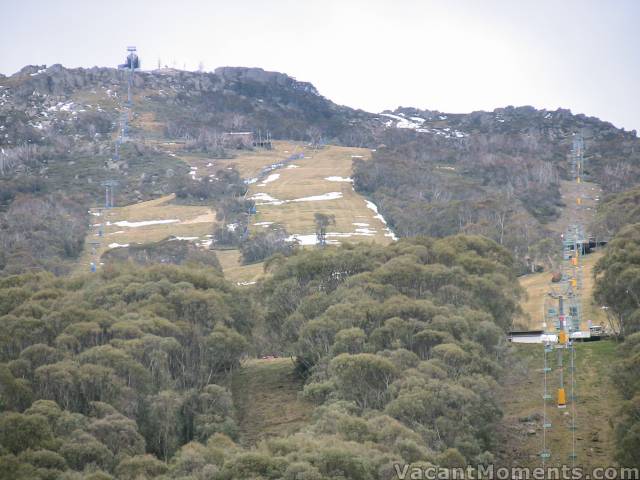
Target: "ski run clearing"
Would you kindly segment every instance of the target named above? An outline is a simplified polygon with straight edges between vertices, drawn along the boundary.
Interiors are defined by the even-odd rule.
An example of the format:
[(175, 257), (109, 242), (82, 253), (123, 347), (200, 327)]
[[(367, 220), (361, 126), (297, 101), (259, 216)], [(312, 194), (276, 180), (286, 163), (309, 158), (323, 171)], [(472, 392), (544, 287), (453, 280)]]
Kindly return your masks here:
[[(79, 267), (88, 272), (90, 263), (99, 259), (102, 254), (109, 249), (127, 247), (132, 245), (159, 241), (171, 237), (196, 242), (204, 248), (211, 244), (210, 238), (215, 220), (215, 212), (208, 206), (194, 206), (173, 204), (174, 195), (167, 195), (153, 200), (109, 209), (91, 209), (92, 227), (87, 237), (84, 252), (79, 262)], [(94, 245), (96, 252), (95, 257), (93, 253)]]
[[(328, 243), (335, 244), (345, 241), (355, 242), (364, 241), (373, 241), (386, 244), (394, 240), (395, 236), (377, 210), (375, 205), (353, 190), (352, 163), (354, 158), (369, 159), (372, 153), (369, 149), (349, 147), (331, 146), (315, 149), (286, 142), (275, 142), (273, 156), (266, 155), (262, 164), (257, 164), (255, 151), (247, 156), (239, 156), (232, 161), (246, 178), (255, 178), (263, 168), (281, 164), (274, 171), (258, 181), (249, 184), (248, 197), (256, 201), (257, 213), (252, 217), (250, 229), (261, 230), (273, 224), (283, 224), (291, 240), (296, 240), (303, 246), (316, 245), (314, 213), (322, 213), (335, 216), (336, 224), (329, 227), (327, 235)], [(294, 163), (281, 163), (292, 154), (298, 155)]]
[[(334, 216), (336, 223), (328, 228), (327, 242), (334, 245), (343, 242), (374, 242), (385, 244), (397, 239), (375, 205), (353, 190), (352, 163), (354, 158), (368, 160), (372, 154), (369, 149), (334, 146), (312, 149), (302, 144), (289, 142), (274, 142), (273, 150), (256, 150), (240, 154), (232, 159), (210, 159), (200, 155), (189, 154), (177, 148), (171, 151), (191, 167), (189, 175), (195, 182), (205, 176), (214, 176), (217, 170), (234, 166), (247, 181), (249, 188), (246, 196), (255, 200), (257, 213), (250, 218), (249, 227), (251, 231), (264, 231), (276, 224), (284, 225), (290, 240), (294, 240), (303, 246), (316, 245), (314, 214), (321, 213)], [(86, 240), (87, 244), (78, 266), (85, 270), (108, 249), (158, 241), (168, 238), (191, 241), (204, 248), (210, 248), (216, 213), (209, 206), (192, 206), (173, 203), (174, 195), (167, 195), (154, 200), (106, 210), (92, 209), (92, 228)], [(241, 266), (239, 250), (215, 250), (226, 275), (240, 285), (249, 285), (264, 274), (261, 264)]]

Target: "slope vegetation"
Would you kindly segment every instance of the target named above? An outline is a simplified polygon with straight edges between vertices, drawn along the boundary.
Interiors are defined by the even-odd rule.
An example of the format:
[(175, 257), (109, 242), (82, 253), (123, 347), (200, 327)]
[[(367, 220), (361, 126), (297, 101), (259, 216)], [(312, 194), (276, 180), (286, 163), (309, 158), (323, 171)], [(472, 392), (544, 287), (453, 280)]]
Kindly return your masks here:
[(155, 242), (172, 237), (189, 240), (206, 247), (210, 242), (210, 235), (216, 215), (209, 207), (202, 206), (179, 205), (170, 203), (176, 196), (168, 195), (154, 200), (132, 204), (128, 206), (105, 209), (92, 209), (91, 213), (92, 227), (87, 237), (84, 252), (79, 261), (79, 268), (88, 271), (90, 263), (100, 259), (107, 250), (117, 248), (126, 248), (131, 245)]
[[(586, 469), (614, 464), (614, 443), (612, 423), (620, 404), (621, 396), (616, 392), (612, 378), (614, 362), (618, 359), (615, 341), (602, 341), (579, 344), (576, 349), (576, 455), (576, 464)], [(498, 443), (502, 445), (497, 454), (502, 465), (541, 467), (542, 433), (543, 358), (541, 345), (518, 345), (513, 347), (509, 355), (509, 367), (506, 371), (500, 391), (501, 405), (504, 415), (498, 430)], [(550, 466), (571, 465), (572, 436), (569, 406), (566, 410), (559, 410), (552, 401), (547, 401), (547, 415), (552, 428), (547, 431), (547, 447), (552, 456), (546, 463)], [(554, 399), (558, 383), (558, 372), (554, 354), (548, 358), (553, 369), (548, 376), (549, 389)]]
[(303, 385), (301, 377), (296, 374), (294, 362), (289, 358), (272, 358), (270, 359), (254, 359), (243, 362), (241, 369), (235, 373), (231, 381), (231, 389), (236, 410), (240, 434), (243, 444), (254, 445), (261, 439), (292, 434), (309, 423), (314, 404), (300, 398)]

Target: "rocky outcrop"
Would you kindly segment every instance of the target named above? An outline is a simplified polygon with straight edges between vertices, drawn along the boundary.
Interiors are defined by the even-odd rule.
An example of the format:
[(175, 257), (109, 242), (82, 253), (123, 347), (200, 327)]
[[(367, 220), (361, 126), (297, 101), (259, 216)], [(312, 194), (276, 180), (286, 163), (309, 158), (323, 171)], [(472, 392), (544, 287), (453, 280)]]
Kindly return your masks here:
[(305, 82), (301, 82), (285, 74), (277, 72), (266, 71), (261, 68), (231, 67), (220, 67), (215, 70), (215, 74), (221, 77), (224, 82), (244, 82), (273, 83), (285, 87), (289, 87), (316, 95), (320, 95), (318, 91), (311, 83)]

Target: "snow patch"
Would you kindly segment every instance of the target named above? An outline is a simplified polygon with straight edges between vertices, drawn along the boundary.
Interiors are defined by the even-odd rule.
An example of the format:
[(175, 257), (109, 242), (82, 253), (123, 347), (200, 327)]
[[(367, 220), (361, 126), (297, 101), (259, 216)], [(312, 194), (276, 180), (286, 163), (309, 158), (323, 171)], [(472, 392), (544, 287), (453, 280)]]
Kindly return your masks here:
[(304, 197), (292, 200), (292, 202), (320, 201), (333, 200), (342, 198), (342, 192), (328, 192), (328, 193), (306, 197)]
[(257, 185), (261, 187), (280, 178), (280, 174), (278, 173), (274, 173), (276, 174), (270, 174), (267, 178), (263, 180), (263, 182)]
[[(424, 124), (424, 119), (420, 119), (421, 121), (417, 123), (408, 119), (403, 116), (382, 113), (381, 115), (392, 119), (397, 121), (396, 128), (403, 129), (417, 129), (423, 122)], [(385, 125), (390, 126), (388, 121)]]
[(307, 235), (297, 234), (293, 234), (286, 238), (286, 241), (291, 242), (296, 242), (303, 246), (316, 245), (317, 241), (317, 236), (314, 234)]
[(325, 177), (325, 180), (333, 182), (346, 182), (353, 183), (353, 179), (349, 177), (331, 176), (327, 177)]
[(378, 208), (374, 203), (368, 200), (365, 200), (367, 208), (371, 209), (375, 213), (374, 217), (382, 222), (385, 226), (386, 231), (385, 236), (390, 238), (395, 241), (398, 239), (395, 234), (391, 231), (387, 225), (387, 222), (381, 214), (379, 213)]
[(108, 245), (108, 248), (122, 248), (129, 247), (129, 244), (122, 244), (116, 243), (112, 243)]
[(376, 234), (376, 230), (365, 227), (360, 227), (362, 228), (356, 228), (355, 230), (355, 234), (360, 235), (368, 236), (372, 236)]
[(255, 200), (257, 205), (282, 205), (286, 201), (279, 200), (273, 197), (266, 193), (261, 192), (255, 194), (251, 196), (251, 199)]
[[(178, 223), (181, 221), (178, 219), (169, 219), (165, 220), (157, 220), (141, 221), (137, 222), (121, 221), (115, 222), (112, 224), (120, 227), (124, 227), (135, 228), (153, 225), (168, 224), (174, 223)], [(106, 223), (109, 225), (111, 223)]]

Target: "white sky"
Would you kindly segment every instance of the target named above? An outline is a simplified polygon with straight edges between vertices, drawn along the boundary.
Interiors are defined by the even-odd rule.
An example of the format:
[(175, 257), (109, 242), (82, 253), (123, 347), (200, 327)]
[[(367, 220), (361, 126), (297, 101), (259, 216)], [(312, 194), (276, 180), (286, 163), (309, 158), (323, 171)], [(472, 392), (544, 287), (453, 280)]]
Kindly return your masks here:
[(375, 112), (407, 106), (453, 112), (487, 110), (508, 105), (532, 105), (538, 108), (570, 108), (573, 112), (597, 116), (619, 127), (640, 130), (640, 0), (441, 0), (178, 0), (99, 1), (95, 0), (0, 0), (0, 73), (11, 74), (27, 64), (62, 64), (66, 66), (115, 66), (124, 60), (126, 44), (137, 45), (144, 68), (155, 68), (158, 63), (195, 70), (201, 60), (208, 71), (220, 66), (254, 66), (282, 72), (313, 83), (323, 95), (338, 103)]

